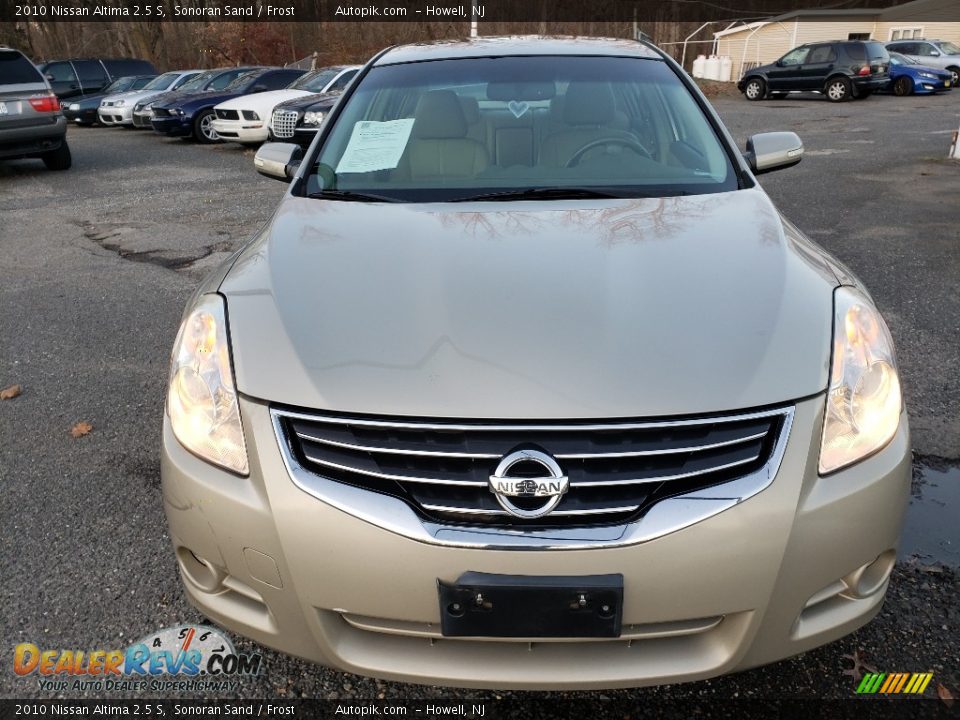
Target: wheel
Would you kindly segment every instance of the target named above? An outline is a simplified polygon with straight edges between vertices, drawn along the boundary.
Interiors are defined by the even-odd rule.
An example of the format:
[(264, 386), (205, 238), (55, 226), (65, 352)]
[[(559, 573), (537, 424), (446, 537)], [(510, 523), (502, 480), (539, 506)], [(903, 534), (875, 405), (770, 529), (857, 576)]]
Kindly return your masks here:
[(766, 84), (761, 78), (752, 78), (745, 83), (744, 94), (748, 100), (755, 101), (763, 99), (766, 93)]
[(207, 109), (199, 114), (194, 123), (193, 135), (198, 142), (206, 144), (220, 142), (219, 136), (212, 126), (212, 123), (215, 116), (213, 109)]
[(60, 171), (66, 170), (70, 168), (72, 164), (72, 157), (66, 140), (63, 140), (59, 148), (43, 155), (42, 159), (44, 163), (49, 170)]
[(952, 79), (951, 86), (952, 88), (956, 87), (959, 82), (960, 84), (960, 67), (955, 66), (951, 66), (946, 68), (946, 70), (952, 73)]
[(831, 102), (840, 102), (849, 100), (852, 96), (851, 85), (848, 79), (844, 77), (836, 77), (827, 81), (827, 83), (824, 89), (824, 93)]
[(913, 83), (912, 79), (906, 76), (901, 76), (894, 81), (893, 86), (893, 91), (896, 96), (907, 96), (913, 94)]
[(601, 138), (589, 142), (580, 147), (571, 157), (563, 167), (568, 168), (575, 167), (586, 153), (595, 148), (605, 146), (618, 146), (626, 148), (641, 156), (653, 160), (652, 156), (647, 149), (642, 146), (639, 142), (633, 140), (622, 138)]

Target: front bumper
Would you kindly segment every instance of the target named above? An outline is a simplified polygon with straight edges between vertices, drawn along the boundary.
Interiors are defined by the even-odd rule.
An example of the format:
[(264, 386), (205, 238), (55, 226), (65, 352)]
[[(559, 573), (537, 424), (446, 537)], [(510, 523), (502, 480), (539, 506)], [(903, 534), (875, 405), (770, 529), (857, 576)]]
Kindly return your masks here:
[(283, 138), (277, 137), (270, 129), (268, 139), (275, 142), (296, 143), (305, 149), (308, 148), (316, 136), (319, 128), (306, 128), (299, 126), (295, 128), (293, 135)]
[(127, 125), (132, 124), (132, 116), (133, 110), (132, 106), (108, 107), (101, 106), (98, 110), (98, 118), (101, 123), (105, 125)]
[(153, 117), (150, 122), (151, 126), (155, 132), (170, 136), (179, 137), (190, 136), (192, 133), (192, 117), (184, 116), (166, 116), (164, 117)]
[(269, 130), (265, 121), (235, 120), (218, 119), (212, 121), (212, 127), (223, 140), (244, 143), (261, 143), (267, 141)]
[[(842, 637), (870, 620), (879, 611), (886, 591), (910, 486), (909, 432), (905, 413), (897, 434), (886, 448), (851, 468), (820, 479), (817, 470), (823, 396), (798, 403), (779, 471), (765, 490), (718, 515), (681, 530), (636, 545), (583, 550), (507, 550), (449, 547), (407, 538), (335, 508), (303, 492), (290, 480), (266, 405), (249, 399), (240, 401), (252, 474), (243, 479), (204, 463), (178, 444), (165, 418), (162, 455), (163, 503), (186, 592), (194, 606), (223, 626), (280, 650), (343, 670), (395, 680), (469, 687), (564, 689), (641, 686), (702, 679), (778, 660)], [(519, 575), (590, 575), (620, 573), (624, 576), (623, 636), (612, 640), (484, 640), (441, 637), (437, 581), (454, 582), (466, 571)]]
[(64, 107), (62, 111), (68, 122), (75, 122), (79, 124), (92, 123), (98, 122), (98, 108), (93, 108), (74, 111)]

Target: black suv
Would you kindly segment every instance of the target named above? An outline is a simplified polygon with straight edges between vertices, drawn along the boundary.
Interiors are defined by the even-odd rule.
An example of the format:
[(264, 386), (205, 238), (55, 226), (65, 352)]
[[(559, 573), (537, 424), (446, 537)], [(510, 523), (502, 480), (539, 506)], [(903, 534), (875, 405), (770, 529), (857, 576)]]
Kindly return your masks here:
[(46, 80), (28, 58), (18, 51), (7, 47), (0, 46), (0, 159), (39, 158), (52, 170), (67, 170), (71, 165), (71, 156), (66, 140), (67, 122), (60, 109), (60, 104)]
[(883, 44), (873, 41), (831, 41), (802, 45), (792, 50), (774, 63), (745, 71), (737, 86), (748, 100), (761, 100), (769, 97), (780, 98), (793, 91), (813, 91), (822, 93), (831, 101), (836, 102), (864, 98), (886, 86), (889, 81), (889, 56)]
[(69, 59), (48, 61), (39, 66), (40, 71), (45, 75), (57, 97), (64, 99), (86, 94), (96, 93), (118, 78), (124, 76), (149, 75), (158, 75), (156, 68), (146, 60), (129, 58), (117, 59), (91, 59)]

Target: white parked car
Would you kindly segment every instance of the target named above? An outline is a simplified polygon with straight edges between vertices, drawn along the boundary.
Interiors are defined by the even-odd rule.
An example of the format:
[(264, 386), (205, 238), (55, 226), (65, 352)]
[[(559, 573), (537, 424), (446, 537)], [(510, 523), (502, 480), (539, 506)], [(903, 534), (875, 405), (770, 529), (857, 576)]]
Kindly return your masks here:
[(98, 117), (101, 124), (108, 125), (121, 125), (132, 126), (133, 122), (132, 114), (135, 105), (165, 92), (177, 89), (201, 71), (197, 70), (183, 70), (164, 73), (156, 78), (141, 90), (121, 93), (104, 97), (98, 109)]
[(314, 71), (299, 78), (285, 89), (248, 95), (233, 99), (216, 106), (213, 127), (221, 139), (245, 144), (262, 143), (268, 139), (269, 123), (274, 107), (283, 102), (300, 97), (318, 93), (341, 92), (359, 70), (361, 66), (331, 66)]

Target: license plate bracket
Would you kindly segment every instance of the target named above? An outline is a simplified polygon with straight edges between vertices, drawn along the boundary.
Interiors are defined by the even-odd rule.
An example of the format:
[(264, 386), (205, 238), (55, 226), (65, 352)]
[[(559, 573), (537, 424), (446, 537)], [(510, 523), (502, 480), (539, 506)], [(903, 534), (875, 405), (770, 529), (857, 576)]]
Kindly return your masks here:
[(438, 580), (442, 635), (449, 637), (580, 638), (592, 637), (615, 638), (621, 635), (623, 595), (623, 576), (619, 574), (584, 576), (524, 576), (466, 572), (453, 584)]

